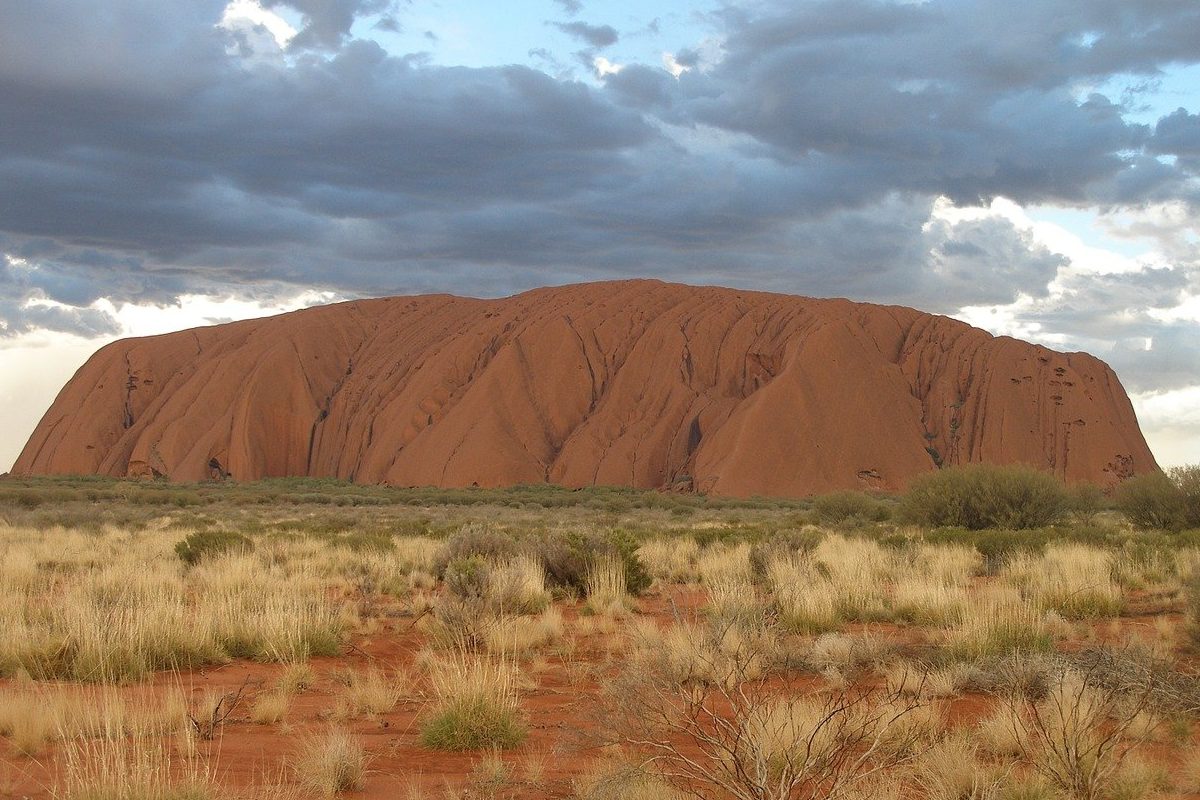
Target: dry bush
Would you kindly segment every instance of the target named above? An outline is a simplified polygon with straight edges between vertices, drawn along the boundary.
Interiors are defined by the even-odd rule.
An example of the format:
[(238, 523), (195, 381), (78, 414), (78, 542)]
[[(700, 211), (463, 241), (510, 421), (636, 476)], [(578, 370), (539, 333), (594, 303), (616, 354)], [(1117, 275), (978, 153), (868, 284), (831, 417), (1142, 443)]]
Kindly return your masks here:
[(32, 754), (40, 751), (53, 741), (76, 738), (88, 738), (109, 735), (147, 736), (180, 730), (185, 723), (187, 707), (182, 690), (171, 690), (159, 697), (125, 697), (112, 687), (44, 685), (27, 685), (0, 690), (0, 736), (8, 736), (19, 752)]
[(710, 618), (699, 622), (678, 620), (664, 629), (651, 620), (638, 620), (631, 626), (630, 637), (629, 663), (681, 685), (690, 684), (703, 685), (717, 683), (727, 684), (761, 676), (770, 668), (776, 657), (775, 635), (764, 624), (752, 625), (742, 621), (725, 618)]
[(468, 777), (468, 784), (475, 792), (485, 796), (494, 796), (501, 789), (512, 782), (513, 778), (511, 767), (506, 763), (497, 749), (494, 749), (475, 761)]
[(292, 695), (277, 688), (258, 694), (251, 706), (250, 713), (251, 720), (257, 724), (273, 724), (282, 721), (286, 715), (291, 705)]
[(1151, 697), (1149, 690), (1133, 695), (1104, 683), (1098, 674), (1099, 667), (1083, 672), (1069, 671), (1060, 677), (1042, 700), (1030, 702), (1022, 693), (1010, 692), (1004, 700), (1008, 708), (1005, 718), (1013, 727), (1013, 735), (1025, 758), (1039, 774), (1060, 790), (1080, 800), (1098, 800), (1106, 795), (1107, 789), (1134, 747), (1150, 735), (1138, 721)]
[(821, 573), (828, 576), (828, 581), (836, 595), (839, 614), (844, 619), (854, 621), (867, 621), (887, 619), (889, 615), (885, 589), (894, 579), (900, 566), (894, 554), (870, 539), (831, 535), (824, 538), (812, 551), (812, 560)]
[(868, 668), (872, 668), (886, 661), (893, 650), (886, 640), (868, 633), (855, 634), (828, 633), (817, 637), (803, 654), (803, 660), (819, 672), (847, 675)]
[[(114, 532), (97, 537), (91, 559), (72, 568), (27, 574), (21, 584), (0, 589), (0, 675), (23, 671), (36, 678), (115, 683), (136, 680), (155, 670), (188, 668), (233, 657), (251, 657), (266, 660), (301, 660), (313, 654), (333, 654), (339, 647), (342, 621), (315, 576), (262, 563), (258, 556), (228, 555), (205, 561), (182, 576), (165, 538)], [(21, 546), (40, 551), (39, 539), (30, 534)]]
[(899, 580), (892, 587), (891, 600), (892, 614), (896, 619), (920, 625), (942, 626), (952, 624), (961, 620), (970, 601), (965, 591), (957, 585), (947, 585), (925, 576), (917, 576)]
[(1175, 596), (1182, 588), (1183, 578), (1190, 574), (1190, 569), (1180, 570), (1180, 562), (1191, 561), (1191, 556), (1186, 549), (1175, 550), (1161, 547), (1128, 545), (1112, 554), (1112, 579), (1125, 589), (1139, 589), (1166, 596)]
[(1135, 755), (1127, 758), (1108, 783), (1105, 793), (1106, 800), (1145, 800), (1159, 797), (1172, 787), (1171, 771), (1164, 766), (1144, 759)]
[(912, 757), (922, 725), (906, 729), (903, 724), (921, 705), (909, 698), (868, 691), (817, 692), (796, 687), (789, 672), (762, 672), (765, 654), (751, 644), (731, 652), (697, 647), (688, 654), (695, 664), (689, 672), (721, 676), (717, 681), (682, 680), (674, 664), (632, 660), (605, 689), (595, 729), (603, 743), (623, 747), (638, 766), (652, 770), (678, 790), (702, 798), (730, 797), (759, 800), (833, 797), (876, 774)]
[(1176, 773), (1176, 788), (1183, 793), (1200, 793), (1200, 750), (1193, 750), (1185, 755)]
[(1014, 589), (998, 586), (982, 593), (966, 606), (962, 620), (949, 631), (947, 645), (952, 655), (967, 660), (981, 660), (1016, 652), (1042, 651), (1051, 647), (1051, 636), (1044, 618), (1035, 607), (1024, 601)]
[(630, 610), (632, 601), (627, 590), (625, 566), (619, 557), (608, 553), (601, 553), (593, 561), (587, 572), (586, 581), (587, 600), (585, 608), (592, 613), (614, 616), (622, 616)]
[(278, 687), (280, 691), (292, 695), (300, 693), (312, 686), (316, 679), (315, 673), (310, 665), (304, 662), (287, 664), (278, 681)]
[(1022, 726), (1020, 715), (1023, 710), (1008, 703), (998, 703), (990, 714), (980, 719), (976, 725), (975, 734), (982, 748), (993, 755), (1003, 757), (1019, 756), (1024, 752), (1020, 738)]
[(483, 639), (484, 649), (495, 654), (522, 655), (541, 649), (562, 638), (564, 630), (563, 616), (559, 609), (551, 607), (536, 616), (503, 616), (491, 620), (484, 630)]
[(737, 580), (749, 580), (752, 574), (750, 558), (752, 547), (744, 542), (732, 544), (717, 541), (700, 551), (696, 561), (696, 573), (701, 583), (709, 584), (716, 580), (730, 578)]
[(573, 782), (574, 797), (580, 800), (683, 800), (687, 795), (675, 789), (662, 779), (640, 765), (613, 758), (602, 758), (593, 766), (575, 778)]
[(769, 595), (777, 611), (782, 625), (789, 631), (807, 634), (821, 633), (838, 629), (842, 622), (838, 591), (821, 573), (812, 559), (804, 557), (777, 557), (768, 561), (766, 566)]
[(931, 668), (927, 666), (900, 661), (887, 665), (884, 670), (885, 683), (889, 692), (912, 695), (926, 699), (940, 699), (954, 696), (962, 692), (973, 676), (973, 666), (958, 662), (942, 668)]
[(364, 749), (356, 737), (342, 729), (332, 728), (323, 734), (310, 735), (302, 740), (292, 763), (297, 782), (314, 794), (330, 797), (342, 792), (362, 789), (367, 763), (367, 758)]
[(962, 545), (931, 545), (922, 543), (916, 546), (912, 560), (914, 569), (917, 573), (945, 586), (963, 586), (969, 583), (972, 578), (983, 573), (984, 561), (982, 554), (973, 547)]
[(686, 583), (698, 576), (697, 566), (700, 550), (698, 543), (691, 536), (675, 536), (668, 538), (652, 539), (641, 544), (637, 551), (637, 555), (653, 578), (664, 583)]
[(502, 613), (521, 614), (533, 614), (544, 610), (550, 603), (550, 595), (545, 586), (545, 573), (539, 561), (529, 555), (519, 555), (492, 568), (485, 598), (489, 604)]
[(706, 585), (708, 592), (709, 602), (705, 609), (707, 613), (719, 619), (750, 620), (759, 617), (762, 611), (762, 602), (758, 596), (757, 588), (748, 576), (735, 574), (724, 574), (712, 577)]

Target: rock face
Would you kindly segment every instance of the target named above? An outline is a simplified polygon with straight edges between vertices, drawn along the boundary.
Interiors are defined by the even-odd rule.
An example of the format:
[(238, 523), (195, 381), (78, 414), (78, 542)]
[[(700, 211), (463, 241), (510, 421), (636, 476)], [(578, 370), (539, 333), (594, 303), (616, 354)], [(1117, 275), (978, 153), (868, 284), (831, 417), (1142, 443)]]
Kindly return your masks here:
[(648, 281), (627, 281), (542, 289), (494, 301), (440, 295), (355, 301), (265, 318), (113, 343), (96, 352), (64, 388), (13, 466), (16, 474), (162, 475), (185, 482), (216, 477), (329, 476), (390, 485), (493, 486), (538, 482), (684, 488), (719, 494), (793, 496), (855, 488), (897, 489), (940, 464), (1027, 462), (1069, 480), (1106, 484), (1156, 467), (1119, 380), (1106, 364), (1084, 353), (1060, 353), (912, 309)]

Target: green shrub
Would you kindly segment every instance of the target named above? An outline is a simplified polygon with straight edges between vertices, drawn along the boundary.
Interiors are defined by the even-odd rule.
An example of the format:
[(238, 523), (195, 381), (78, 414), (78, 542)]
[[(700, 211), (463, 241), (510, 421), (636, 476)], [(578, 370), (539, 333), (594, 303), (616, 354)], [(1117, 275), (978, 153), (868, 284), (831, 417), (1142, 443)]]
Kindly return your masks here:
[(457, 751), (491, 748), (507, 749), (517, 746), (525, 738), (526, 730), (518, 714), (504, 706), (478, 700), (473, 702), (455, 703), (435, 713), (422, 725), (420, 735), (421, 743), (429, 749)]
[(593, 564), (602, 556), (617, 556), (624, 566), (627, 592), (635, 596), (646, 590), (652, 584), (652, 577), (636, 554), (639, 542), (625, 530), (606, 531), (573, 531), (546, 536), (538, 544), (536, 553), (546, 570), (547, 582), (551, 588), (569, 589), (582, 597), (587, 592), (587, 578)]
[(499, 531), (487, 525), (479, 524), (467, 524), (447, 539), (433, 561), (432, 567), (436, 576), (443, 577), (447, 567), (453, 561), (477, 556), (493, 562), (504, 561), (518, 554), (520, 549), (518, 541), (512, 534)]
[(1163, 472), (1152, 472), (1130, 478), (1121, 484), (1117, 492), (1117, 506), (1135, 526), (1139, 528), (1179, 531), (1188, 526), (1188, 501), (1184, 492), (1172, 478)]
[(1190, 528), (1200, 528), (1200, 464), (1191, 464), (1172, 468), (1168, 474), (1179, 489), (1184, 499), (1186, 526)]
[(491, 566), (482, 556), (473, 555), (454, 559), (444, 568), (443, 577), (448, 592), (454, 596), (463, 600), (480, 600), (486, 596), (491, 582)]
[(1104, 507), (1105, 503), (1104, 493), (1099, 486), (1089, 483), (1083, 483), (1071, 487), (1069, 491), (1068, 506), (1070, 514), (1075, 521), (1086, 524), (1093, 524), (1096, 520), (1097, 516)]
[(938, 527), (961, 527), (973, 530), (1000, 528), (1022, 530), (1050, 525), (1060, 520), (1068, 508), (1068, 495), (1064, 486), (1053, 476), (1030, 467), (1018, 465), (1005, 466), (980, 464), (945, 469), (923, 475), (915, 480), (901, 500), (901, 516), (911, 522)]
[(813, 508), (819, 521), (828, 525), (832, 525), (856, 522), (882, 522), (890, 518), (891, 510), (886, 504), (866, 493), (853, 491), (844, 491), (820, 496), (813, 499)]
[(203, 560), (229, 552), (236, 551), (247, 552), (253, 550), (253, 541), (242, 534), (230, 531), (220, 531), (202, 530), (191, 533), (175, 545), (175, 553), (185, 564), (194, 565)]

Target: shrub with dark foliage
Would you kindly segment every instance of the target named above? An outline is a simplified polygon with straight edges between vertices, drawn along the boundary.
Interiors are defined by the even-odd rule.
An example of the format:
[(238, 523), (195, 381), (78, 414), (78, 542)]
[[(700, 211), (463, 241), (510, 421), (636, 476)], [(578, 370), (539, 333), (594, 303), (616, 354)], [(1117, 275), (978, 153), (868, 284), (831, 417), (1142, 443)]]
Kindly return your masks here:
[(484, 524), (472, 524), (463, 525), (460, 530), (447, 539), (433, 560), (432, 566), (435, 576), (444, 577), (448, 564), (460, 559), (466, 559), (476, 556), (496, 564), (516, 556), (521, 549), (517, 540), (511, 533), (502, 532)]
[(1136, 476), (1123, 482), (1117, 491), (1117, 506), (1135, 526), (1140, 528), (1179, 531), (1189, 528), (1200, 528), (1200, 464), (1172, 468), (1168, 473), (1154, 472)]
[(936, 527), (961, 527), (973, 530), (992, 528), (1027, 529), (1054, 524), (1064, 516), (1069, 507), (1067, 489), (1053, 476), (1028, 466), (1016, 465), (1003, 466), (978, 464), (944, 469), (921, 476), (913, 482), (901, 501), (901, 516), (911, 522)]
[(229, 531), (212, 531), (206, 530), (193, 532), (176, 544), (174, 549), (178, 557), (187, 565), (195, 565), (204, 560), (230, 552), (248, 552), (253, 550), (253, 541), (240, 533)]
[(886, 503), (864, 492), (844, 491), (815, 497), (813, 501), (813, 508), (820, 522), (829, 525), (852, 523), (881, 522), (890, 519), (891, 510)]
[(546, 535), (538, 544), (537, 553), (546, 571), (547, 581), (550, 586), (571, 590), (581, 596), (585, 594), (588, 572), (597, 559), (603, 555), (616, 556), (623, 562), (627, 592), (637, 596), (651, 585), (652, 578), (636, 554), (638, 543), (634, 537), (623, 531), (577, 530)]

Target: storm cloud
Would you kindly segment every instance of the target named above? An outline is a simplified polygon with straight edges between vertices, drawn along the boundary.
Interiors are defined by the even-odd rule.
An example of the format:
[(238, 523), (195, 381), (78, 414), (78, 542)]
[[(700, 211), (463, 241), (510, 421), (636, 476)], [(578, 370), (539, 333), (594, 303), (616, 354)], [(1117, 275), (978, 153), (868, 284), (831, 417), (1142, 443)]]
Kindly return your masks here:
[[(1136, 388), (1182, 385), (1195, 325), (1154, 317), (1197, 283), (1187, 258), (1125, 277), (1073, 278), (1068, 259), (1041, 246), (1028, 231), (1000, 218), (951, 222), (933, 213), (939, 198), (972, 205), (1003, 196), (1016, 202), (1118, 211), (1176, 202), (1192, 230), (1200, 156), (1199, 110), (1182, 108), (1151, 124), (1134, 121), (1127, 99), (1099, 89), (1114, 75), (1155, 77), (1168, 65), (1200, 62), (1200, 7), (1192, 0), (977, 0), (898, 3), (867, 1), (726, 4), (709, 15), (717, 55), (701, 55), (699, 42), (678, 42), (675, 75), (658, 64), (630, 63), (594, 82), (520, 65), (472, 68), (434, 65), (426, 56), (393, 54), (351, 32), (358, 19), (403, 20), (404, 5), (380, 0), (266, 0), (265, 8), (289, 8), (303, 23), (285, 47), (259, 29), (221, 27), (222, 0), (112, 0), (101, 15), (80, 0), (49, 0), (0, 10), (0, 252), (12, 259), (0, 273), (0, 336), (40, 327), (97, 335), (113, 328), (94, 301), (167, 303), (187, 293), (283, 294), (313, 288), (351, 296), (437, 290), (497, 295), (541, 284), (637, 275), (910, 304), (948, 314), (966, 306), (1028, 302), (1024, 323), (1064, 331), (1127, 366)], [(570, 21), (556, 27), (595, 50), (624, 41), (611, 25)]]

